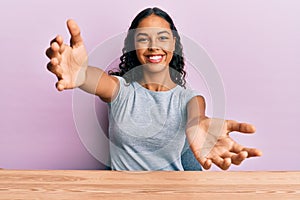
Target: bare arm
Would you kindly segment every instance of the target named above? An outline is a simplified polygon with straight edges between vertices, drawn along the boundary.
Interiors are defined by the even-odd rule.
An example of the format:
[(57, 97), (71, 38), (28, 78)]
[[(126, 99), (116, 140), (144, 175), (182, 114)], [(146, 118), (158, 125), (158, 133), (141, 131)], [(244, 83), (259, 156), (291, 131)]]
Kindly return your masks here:
[(79, 87), (85, 91), (89, 93), (94, 94), (98, 96), (103, 100), (107, 102), (111, 101), (117, 92), (119, 82), (117, 78), (108, 75), (102, 70), (98, 68), (94, 67), (88, 67), (88, 56), (84, 44), (83, 40), (81, 36), (79, 27), (74, 20), (68, 20), (67, 25), (69, 32), (71, 36), (70, 45), (64, 44), (62, 37), (58, 36), (51, 41), (50, 46), (46, 51), (46, 55), (49, 57), (50, 61), (47, 65), (48, 70), (57, 76), (58, 80), (56, 86), (59, 91), (76, 88)]
[(118, 91), (119, 85), (119, 80), (115, 77), (108, 75), (102, 70), (98, 68), (94, 67), (88, 67), (86, 73), (86, 80), (83, 85), (82, 84), (79, 88), (89, 93), (94, 94), (100, 97), (103, 101), (107, 102), (111, 102), (116, 95)]

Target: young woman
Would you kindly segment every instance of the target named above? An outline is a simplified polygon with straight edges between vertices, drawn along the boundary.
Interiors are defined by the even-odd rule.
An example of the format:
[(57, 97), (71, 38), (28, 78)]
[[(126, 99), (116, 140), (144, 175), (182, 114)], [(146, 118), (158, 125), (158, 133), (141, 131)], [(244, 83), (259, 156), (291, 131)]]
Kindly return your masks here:
[[(258, 149), (244, 147), (236, 142), (229, 136), (229, 132), (236, 131), (246, 133), (252, 133), (256, 130), (252, 125), (233, 121), (209, 118), (205, 114), (205, 99), (196, 92), (185, 88), (185, 80), (184, 61), (180, 37), (170, 16), (159, 8), (148, 8), (139, 13), (132, 22), (126, 37), (118, 71), (107, 74), (101, 69), (88, 66), (88, 57), (78, 25), (72, 20), (68, 20), (67, 24), (71, 37), (71, 46), (64, 44), (61, 35), (54, 38), (46, 52), (47, 56), (51, 59), (46, 67), (59, 78), (56, 86), (59, 91), (78, 87), (87, 92), (97, 95), (104, 101), (108, 103), (109, 109), (109, 127), (111, 166), (112, 170), (184, 170), (180, 157), (183, 151), (186, 137), (195, 157), (204, 169), (209, 169), (213, 163), (225, 171), (232, 164), (238, 165), (247, 158), (262, 155)], [(208, 149), (203, 147), (208, 140), (210, 145)]]

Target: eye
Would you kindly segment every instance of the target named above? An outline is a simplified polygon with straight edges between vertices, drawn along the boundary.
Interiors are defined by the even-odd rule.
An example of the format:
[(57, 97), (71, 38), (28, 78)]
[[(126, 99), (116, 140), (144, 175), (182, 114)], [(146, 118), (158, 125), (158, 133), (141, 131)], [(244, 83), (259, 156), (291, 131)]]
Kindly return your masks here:
[(147, 42), (149, 40), (146, 38), (139, 38), (138, 37), (137, 42)]
[(165, 36), (160, 36), (159, 39), (160, 41), (164, 41), (169, 39), (169, 37)]

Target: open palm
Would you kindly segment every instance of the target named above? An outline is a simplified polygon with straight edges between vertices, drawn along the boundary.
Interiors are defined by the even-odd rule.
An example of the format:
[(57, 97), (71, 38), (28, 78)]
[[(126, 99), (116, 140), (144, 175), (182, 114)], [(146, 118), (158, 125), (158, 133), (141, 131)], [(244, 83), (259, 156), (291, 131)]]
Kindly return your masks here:
[(84, 83), (86, 76), (86, 72), (88, 60), (87, 61), (88, 56), (82, 39), (80, 34), (80, 30), (78, 26), (74, 20), (68, 20), (67, 23), (68, 29), (70, 33), (71, 37), (70, 46), (65, 44), (64, 43), (62, 37), (58, 36), (51, 41), (50, 46), (46, 51), (46, 55), (50, 58), (50, 62), (47, 65), (48, 70), (55, 74), (59, 80), (56, 84), (57, 90), (61, 91), (65, 89), (70, 89), (78, 87)]
[(253, 125), (245, 123), (239, 123), (235, 121), (231, 120), (226, 120), (211, 118), (204, 118), (197, 126), (190, 130), (195, 133), (190, 135), (189, 139), (192, 151), (204, 169), (209, 169), (213, 163), (222, 169), (225, 170), (229, 168), (231, 164), (239, 165), (244, 159), (251, 157), (261, 156), (261, 151), (257, 149), (253, 148), (248, 148), (241, 145), (236, 142), (230, 137), (230, 133), (234, 131), (250, 134), (255, 132), (255, 128)]

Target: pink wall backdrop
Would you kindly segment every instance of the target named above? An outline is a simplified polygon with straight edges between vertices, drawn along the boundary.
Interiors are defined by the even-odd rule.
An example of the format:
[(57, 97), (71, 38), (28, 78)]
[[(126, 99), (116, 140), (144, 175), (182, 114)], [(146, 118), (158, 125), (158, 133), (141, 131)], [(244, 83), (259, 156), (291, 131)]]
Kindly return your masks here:
[(65, 23), (68, 18), (76, 19), (81, 28), (88, 51), (92, 51), (98, 44), (114, 35), (126, 31), (133, 17), (144, 8), (158, 6), (165, 10), (172, 16), (179, 31), (203, 46), (215, 63), (222, 77), (226, 95), (226, 118), (249, 122), (256, 125), (258, 131), (253, 136), (233, 134), (234, 138), (244, 145), (258, 147), (265, 153), (262, 157), (248, 160), (238, 167), (232, 167), (231, 170), (300, 170), (299, 146), (300, 136), (299, 126), (300, 122), (300, 17), (300, 0), (261, 0), (191, 1), (151, 1), (129, 0), (117, 1), (113, 0), (101, 1), (88, 0), (84, 1), (75, 0), (63, 1), (59, 0), (47, 1), (28, 0), (24, 1), (11, 0), (0, 2), (0, 67), (0, 96), (0, 168), (19, 169), (97, 169), (102, 166), (86, 149), (78, 136), (73, 118), (72, 103), (72, 91), (57, 92), (54, 85), (57, 79), (46, 70), (48, 60), (44, 54), (50, 40), (58, 34), (69, 40)]

